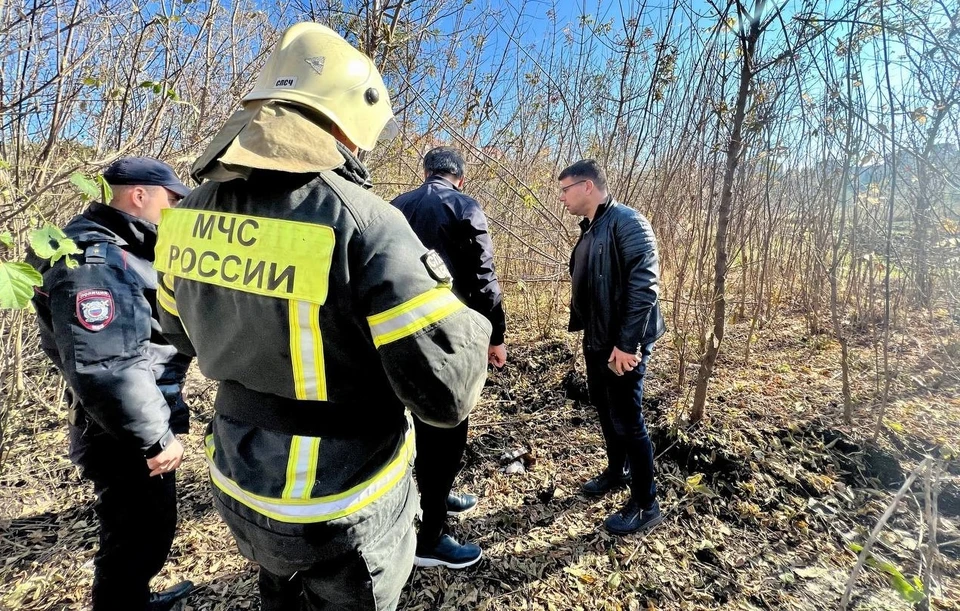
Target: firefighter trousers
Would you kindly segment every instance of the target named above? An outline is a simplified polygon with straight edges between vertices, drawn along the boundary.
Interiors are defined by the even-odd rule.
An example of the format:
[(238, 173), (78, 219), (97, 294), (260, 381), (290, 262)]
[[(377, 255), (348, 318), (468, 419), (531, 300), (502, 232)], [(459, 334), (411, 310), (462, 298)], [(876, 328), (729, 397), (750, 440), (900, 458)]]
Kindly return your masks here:
[(214, 486), (213, 491), (216, 507), (233, 534), (243, 556), (260, 565), (259, 578), (262, 611), (285, 611), (291, 609), (310, 611), (388, 611), (396, 609), (404, 585), (412, 569), (415, 544), (414, 518), (419, 499), (408, 468), (400, 481), (379, 499), (348, 516), (325, 522), (302, 524), (281, 522), (258, 513), (243, 505)]

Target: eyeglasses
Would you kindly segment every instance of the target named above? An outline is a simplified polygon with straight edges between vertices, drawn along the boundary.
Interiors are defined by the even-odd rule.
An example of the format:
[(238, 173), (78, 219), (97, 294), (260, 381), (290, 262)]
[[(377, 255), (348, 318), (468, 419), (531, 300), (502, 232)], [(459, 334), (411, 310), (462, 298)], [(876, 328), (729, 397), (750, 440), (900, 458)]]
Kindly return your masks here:
[(588, 181), (590, 179), (584, 179), (573, 183), (564, 187), (561, 187), (560, 190), (563, 194), (566, 194), (568, 190), (575, 186)]

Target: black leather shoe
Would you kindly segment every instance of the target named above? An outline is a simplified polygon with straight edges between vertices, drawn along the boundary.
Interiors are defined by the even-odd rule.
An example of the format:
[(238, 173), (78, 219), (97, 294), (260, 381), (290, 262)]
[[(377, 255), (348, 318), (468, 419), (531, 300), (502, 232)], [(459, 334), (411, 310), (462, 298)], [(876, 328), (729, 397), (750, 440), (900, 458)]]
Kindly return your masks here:
[(621, 510), (608, 517), (604, 523), (607, 530), (612, 533), (620, 535), (638, 532), (648, 532), (663, 521), (663, 516), (656, 500), (649, 509), (642, 509), (632, 498)]
[(190, 581), (183, 581), (171, 587), (158, 593), (151, 593), (147, 608), (150, 611), (169, 611), (174, 608), (177, 603), (187, 598), (194, 588), (194, 584)]
[(618, 476), (612, 476), (609, 470), (606, 470), (599, 475), (589, 480), (582, 485), (581, 492), (588, 496), (601, 496), (612, 490), (624, 487), (630, 482), (630, 474), (625, 474)]
[(448, 496), (446, 501), (447, 515), (460, 515), (468, 512), (476, 507), (478, 500), (476, 496), (466, 493), (455, 493), (451, 492)]
[(478, 562), (482, 556), (482, 551), (479, 546), (469, 543), (461, 544), (449, 535), (442, 535), (435, 545), (429, 549), (417, 549), (414, 560), (415, 565), (421, 567), (428, 567), (443, 566), (453, 569), (460, 569), (468, 567)]

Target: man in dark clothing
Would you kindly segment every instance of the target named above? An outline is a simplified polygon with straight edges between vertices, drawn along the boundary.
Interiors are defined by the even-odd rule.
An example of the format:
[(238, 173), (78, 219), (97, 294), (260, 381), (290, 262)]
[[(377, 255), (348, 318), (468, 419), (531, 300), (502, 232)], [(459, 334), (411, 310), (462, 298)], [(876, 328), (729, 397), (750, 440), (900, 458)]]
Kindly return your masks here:
[(648, 436), (641, 407), (644, 375), (656, 340), (664, 334), (664, 323), (659, 304), (659, 263), (655, 237), (649, 221), (636, 211), (615, 201), (608, 193), (604, 173), (594, 160), (582, 160), (560, 172), (560, 200), (571, 214), (585, 217), (581, 223), (581, 236), (571, 255), (572, 297), (569, 331), (584, 331), (583, 342), (590, 396), (597, 409), (606, 446), (608, 465), (604, 472), (585, 483), (582, 488), (584, 495), (597, 496), (629, 483), (632, 497), (621, 510), (606, 519), (605, 526), (611, 533), (622, 534), (649, 530), (662, 521), (653, 476), (653, 446)]
[(31, 262), (43, 275), (43, 287), (36, 291), (33, 302), (37, 310), (42, 349), (66, 378), (69, 407), (70, 459), (81, 468), (83, 477), (92, 481), (97, 498), (95, 508), (100, 524), (100, 547), (94, 558), (93, 611), (169, 609), (192, 590), (191, 582), (183, 582), (163, 592), (150, 594), (149, 581), (161, 570), (172, 544), (177, 519), (175, 470), (182, 460), (183, 448), (176, 436), (188, 431), (188, 411), (180, 392), (190, 360), (161, 338), (156, 302), (157, 275), (152, 266), (160, 211), (175, 204), (190, 191), (166, 164), (150, 158), (123, 158), (111, 165), (104, 174), (114, 193), (109, 206), (95, 202), (65, 227), (65, 234), (75, 242), (82, 254), (52, 264), (31, 255)]
[[(464, 159), (454, 148), (437, 146), (424, 157), (424, 184), (417, 189), (399, 196), (391, 202), (402, 212), (426, 248), (434, 250), (443, 259), (453, 278), (452, 290), (468, 307), (484, 315), (493, 326), (488, 353), (488, 362), (498, 368), (506, 363), (506, 351), (504, 342), (505, 320), (501, 292), (493, 261), (493, 249), (485, 215), (476, 201), (461, 192), (464, 182)], [(457, 569), (469, 566), (480, 560), (482, 553), (479, 547), (471, 543), (460, 544), (446, 532), (446, 516), (465, 513), (476, 505), (478, 499), (474, 495), (451, 493), (466, 444), (468, 421), (464, 421), (454, 429), (441, 429), (415, 419), (417, 455), (414, 468), (421, 495), (422, 522), (419, 530), (415, 564), (419, 566), (444, 566)]]

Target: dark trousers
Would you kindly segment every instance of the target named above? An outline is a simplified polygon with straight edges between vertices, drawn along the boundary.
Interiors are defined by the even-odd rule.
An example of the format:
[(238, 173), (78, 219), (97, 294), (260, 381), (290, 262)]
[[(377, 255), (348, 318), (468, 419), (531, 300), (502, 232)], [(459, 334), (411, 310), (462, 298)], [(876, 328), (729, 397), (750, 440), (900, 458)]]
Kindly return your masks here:
[(99, 548), (94, 557), (94, 576), (92, 593), (93, 611), (113, 611), (119, 609), (137, 611), (146, 609), (150, 595), (149, 582), (162, 569), (172, 545), (177, 519), (175, 472), (151, 478), (144, 457), (135, 449), (121, 444), (94, 425), (81, 422), (70, 427), (71, 458), (81, 469), (83, 477), (93, 482), (96, 496), (95, 511), (100, 525)]
[(415, 417), (416, 447), (417, 453), (415, 461), (416, 480), (420, 493), (420, 505), (422, 512), (422, 519), (418, 536), (418, 547), (432, 547), (445, 531), (447, 511), (446, 501), (461, 466), (461, 460), (466, 446), (468, 423), (467, 419), (452, 429), (445, 429), (432, 426), (421, 421)]
[(415, 543), (414, 518), (416, 507), (416, 491), (409, 471), (389, 492), (359, 511), (331, 521), (312, 524), (284, 523), (259, 514), (213, 487), (215, 506), (233, 534), (242, 554), (259, 565), (259, 586), (262, 611), (391, 611), (397, 608), (403, 587), (412, 569)]
[(652, 353), (653, 343), (642, 348), (640, 364), (633, 370), (618, 377), (607, 365), (608, 353), (585, 353), (589, 395), (597, 410), (605, 442), (610, 473), (617, 474), (628, 464), (632, 473), (631, 490), (634, 499), (644, 508), (649, 507), (656, 498), (656, 487), (654, 482), (653, 445), (649, 438), (642, 410), (643, 384), (646, 367)]

